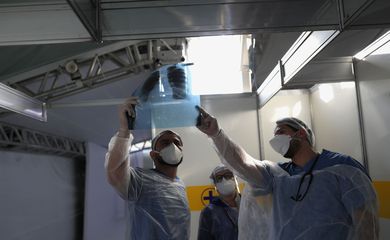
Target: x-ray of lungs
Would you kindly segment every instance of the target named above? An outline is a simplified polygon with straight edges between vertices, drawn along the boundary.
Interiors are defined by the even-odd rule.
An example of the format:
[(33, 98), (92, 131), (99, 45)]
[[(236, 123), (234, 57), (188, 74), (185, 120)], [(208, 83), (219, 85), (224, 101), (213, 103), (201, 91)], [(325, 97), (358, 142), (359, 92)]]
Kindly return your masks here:
[(137, 89), (133, 95), (138, 97), (140, 102), (136, 107), (136, 112), (137, 116), (134, 125), (134, 130), (141, 129), (164, 128), (184, 127), (189, 126), (195, 126), (198, 113), (195, 106), (200, 104), (200, 96), (192, 94), (191, 83), (190, 64), (181, 63), (172, 65), (164, 66), (152, 73), (145, 81), (142, 86)]

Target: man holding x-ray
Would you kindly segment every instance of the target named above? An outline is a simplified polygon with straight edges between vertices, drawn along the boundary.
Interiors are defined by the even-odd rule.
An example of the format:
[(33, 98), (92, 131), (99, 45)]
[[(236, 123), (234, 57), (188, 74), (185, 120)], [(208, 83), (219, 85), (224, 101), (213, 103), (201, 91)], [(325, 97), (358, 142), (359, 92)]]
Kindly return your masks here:
[(136, 113), (134, 109), (137, 102), (137, 98), (130, 98), (119, 107), (119, 130), (111, 139), (106, 156), (105, 167), (108, 181), (126, 202), (129, 210), (128, 219), (129, 234), (128, 239), (137, 240), (151, 239), (172, 240), (185, 240), (190, 238), (190, 211), (183, 181), (177, 175), (177, 171), (178, 167), (183, 160), (183, 143), (181, 137), (176, 133), (170, 130), (163, 131), (153, 138), (150, 156), (154, 160), (155, 168), (151, 169), (134, 168), (130, 166), (129, 148), (133, 139), (131, 132)]

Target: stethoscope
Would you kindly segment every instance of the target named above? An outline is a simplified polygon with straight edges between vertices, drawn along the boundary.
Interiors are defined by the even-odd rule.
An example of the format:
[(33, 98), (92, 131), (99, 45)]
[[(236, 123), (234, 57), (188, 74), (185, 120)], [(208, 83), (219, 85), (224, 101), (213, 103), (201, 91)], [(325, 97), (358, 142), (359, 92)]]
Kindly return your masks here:
[[(311, 167), (308, 172), (307, 172), (301, 177), (299, 185), (297, 192), (295, 196), (291, 196), (291, 199), (297, 202), (302, 201), (305, 197), (309, 189), (312, 182), (313, 176), (312, 172), (319, 158), (320, 154), (317, 154), (317, 155)], [(308, 177), (309, 175), (309, 181), (306, 189), (304, 193), (302, 194), (300, 194), (300, 191), (303, 183), (307, 175)]]

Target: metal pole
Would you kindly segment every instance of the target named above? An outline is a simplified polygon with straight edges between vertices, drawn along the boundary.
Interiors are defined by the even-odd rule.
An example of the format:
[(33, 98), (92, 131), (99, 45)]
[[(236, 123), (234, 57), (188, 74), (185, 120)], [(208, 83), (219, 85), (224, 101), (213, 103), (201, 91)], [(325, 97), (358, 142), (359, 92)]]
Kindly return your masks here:
[(363, 163), (367, 171), (368, 174), (369, 172), (369, 167), (367, 150), (365, 134), (364, 122), (362, 106), (361, 94), (360, 90), (360, 86), (359, 82), (356, 77), (356, 69), (355, 64), (356, 66), (356, 61), (357, 60), (353, 59), (352, 64), (352, 69), (355, 83), (355, 87), (356, 91), (358, 113), (360, 129), (361, 137), (362, 150), (363, 158)]

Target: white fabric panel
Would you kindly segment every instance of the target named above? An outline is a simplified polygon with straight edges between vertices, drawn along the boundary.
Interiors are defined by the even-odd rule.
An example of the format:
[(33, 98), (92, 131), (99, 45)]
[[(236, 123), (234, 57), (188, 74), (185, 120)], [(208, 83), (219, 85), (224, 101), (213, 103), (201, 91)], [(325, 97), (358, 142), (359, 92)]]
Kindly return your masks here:
[(76, 164), (75, 160), (57, 156), (0, 151), (0, 239), (25, 240), (31, 240), (54, 239), (58, 240), (81, 239), (82, 214), (83, 178), (83, 174), (77, 174), (77, 168), (81, 165)]
[(313, 122), (316, 138), (316, 149), (319, 151), (324, 148), (333, 151), (342, 153), (351, 156), (361, 163), (363, 164), (362, 148), (356, 94), (355, 86), (354, 82), (345, 82), (339, 83), (319, 84), (313, 89), (310, 96), (311, 108), (313, 118)]
[(108, 183), (106, 177), (104, 166), (104, 160), (107, 149), (93, 143), (87, 143), (86, 183), (85, 192), (84, 223), (84, 240), (124, 240), (126, 231), (126, 207), (125, 203)]

